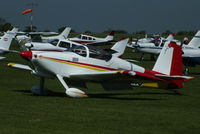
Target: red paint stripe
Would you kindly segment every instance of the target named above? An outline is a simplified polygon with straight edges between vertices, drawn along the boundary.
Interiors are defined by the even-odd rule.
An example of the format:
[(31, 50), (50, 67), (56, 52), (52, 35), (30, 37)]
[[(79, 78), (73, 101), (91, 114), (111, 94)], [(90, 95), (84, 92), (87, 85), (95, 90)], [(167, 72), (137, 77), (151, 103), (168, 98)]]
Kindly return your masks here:
[(166, 81), (160, 78), (158, 78), (153, 75), (144, 73), (136, 72), (135, 71), (136, 75), (137, 76), (148, 79), (153, 80)]
[[(49, 59), (61, 61), (66, 62), (77, 64), (82, 65), (93, 67), (94, 67), (107, 70), (112, 71), (118, 70), (119, 69), (110, 68), (101, 66), (95, 65), (84, 63), (77, 62), (71, 61), (60, 59), (52, 58), (48, 57), (44, 57), (44, 58), (48, 58)], [(43, 57), (43, 56), (42, 55), (42, 57)]]
[(162, 75), (166, 75), (162, 73), (161, 73), (151, 70), (145, 69), (145, 72), (143, 73), (153, 75), (157, 74)]

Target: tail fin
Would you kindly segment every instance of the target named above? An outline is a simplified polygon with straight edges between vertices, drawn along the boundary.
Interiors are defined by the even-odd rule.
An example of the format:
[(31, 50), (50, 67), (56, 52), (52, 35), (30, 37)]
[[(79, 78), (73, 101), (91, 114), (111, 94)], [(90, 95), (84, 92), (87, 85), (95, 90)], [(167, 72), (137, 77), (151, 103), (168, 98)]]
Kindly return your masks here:
[(12, 34), (5, 33), (4, 36), (1, 37), (0, 42), (0, 49), (2, 49), (6, 51), (7, 50), (9, 50), (12, 40), (13, 36)]
[(168, 45), (168, 43), (163, 47), (161, 52), (156, 63), (155, 64), (153, 70), (154, 71), (161, 73), (162, 74), (158, 74), (155, 76), (164, 79), (168, 81), (167, 88), (170, 89), (182, 88), (183, 86), (183, 82), (189, 81), (190, 80), (194, 78), (192, 77), (190, 77), (182, 76), (182, 47), (174, 42), (170, 42)]
[(112, 31), (108, 34), (110, 35), (106, 35), (108, 36), (104, 39), (108, 41), (112, 41), (114, 38), (114, 31)]
[(118, 57), (122, 56), (124, 52), (129, 39), (128, 38), (124, 39), (125, 38), (122, 39), (116, 43), (115, 43), (111, 49), (115, 51), (117, 52), (113, 54), (113, 56)]
[(166, 43), (162, 49), (160, 54), (153, 68), (153, 72), (154, 71), (171, 76), (172, 75), (177, 75), (181, 76), (182, 74), (182, 47), (178, 45), (174, 42), (169, 42), (171, 43)]
[(166, 40), (171, 41), (174, 39), (174, 35), (176, 34), (172, 33), (166, 38)]
[(187, 46), (195, 48), (199, 48), (200, 46), (200, 30), (199, 30), (192, 39)]
[(7, 33), (13, 36), (14, 39), (16, 35), (18, 31), (18, 30), (19, 29), (14, 27), (11, 31), (7, 31)]
[(62, 38), (66, 39), (68, 36), (71, 30), (71, 28), (70, 27), (66, 27), (63, 31), (59, 36), (59, 39), (64, 39)]

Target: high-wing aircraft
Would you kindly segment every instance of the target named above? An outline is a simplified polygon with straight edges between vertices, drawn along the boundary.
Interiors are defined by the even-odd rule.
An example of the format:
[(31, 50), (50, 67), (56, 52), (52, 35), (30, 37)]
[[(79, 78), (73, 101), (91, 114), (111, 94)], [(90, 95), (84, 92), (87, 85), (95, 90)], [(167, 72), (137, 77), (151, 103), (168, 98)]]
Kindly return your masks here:
[[(142, 40), (132, 44), (129, 44), (126, 46), (137, 49), (137, 51), (144, 52), (144, 53), (159, 54), (166, 41), (170, 41), (169, 42), (173, 40), (174, 42), (174, 34), (170, 34), (165, 40), (165, 38), (161, 38), (161, 37), (151, 40), (148, 41), (150, 42), (145, 42)], [(158, 51), (159, 49), (159, 53)]]
[(185, 73), (186, 72), (187, 74), (188, 70), (188, 66), (194, 66), (198, 64), (200, 64), (200, 31), (197, 31), (197, 32), (190, 42), (189, 41), (188, 45), (184, 45), (182, 46), (183, 54), (183, 61), (184, 65), (186, 65)]
[[(8, 66), (22, 69), (29, 70), (34, 74), (40, 77), (40, 85), (32, 87), (31, 91), (36, 94), (45, 94), (44, 81), (45, 78), (56, 78), (59, 80), (66, 90), (66, 94), (71, 97), (87, 97), (87, 94), (83, 91), (77, 88), (69, 87), (71, 84), (76, 86), (85, 87), (85, 82), (89, 81), (101, 83), (104, 88), (111, 88), (109, 89), (117, 88), (126, 89), (131, 86), (131, 82), (142, 82), (141, 86), (148, 87), (161, 88), (174, 89), (183, 87), (183, 83), (194, 78), (192, 77), (182, 76), (182, 53), (181, 46), (178, 46), (176, 43), (172, 42), (165, 45), (158, 59), (153, 68), (153, 70), (149, 70), (112, 55), (104, 50), (91, 46), (82, 45), (73, 47), (67, 51), (61, 52), (51, 52), (29, 51), (24, 51), (20, 53), (21, 56), (30, 62), (30, 66), (12, 63), (9, 63)], [(126, 44), (128, 41), (126, 39)]]
[(154, 37), (148, 38), (147, 37), (147, 36), (144, 38), (134, 41), (130, 42), (128, 45), (128, 47), (133, 47), (131, 48), (135, 47), (139, 46), (137, 45), (148, 47), (148, 46), (150, 47), (159, 46), (163, 46), (166, 41), (169, 41), (174, 40), (174, 33), (171, 34), (166, 38), (161, 37), (157, 35), (152, 36)]
[(104, 38), (100, 38), (92, 36), (81, 34), (76, 37), (70, 38), (68, 39), (74, 42), (76, 42), (82, 44), (96, 44), (107, 43), (113, 41), (114, 37), (114, 31), (112, 31)]
[[(13, 28), (13, 30), (5, 32), (3, 36), (1, 37), (0, 38), (0, 54), (5, 54), (11, 52), (17, 52), (13, 50), (9, 50), (12, 40), (15, 36), (17, 31), (17, 28)], [(0, 57), (0, 59), (4, 59), (6, 57)]]
[[(195, 66), (196, 64), (200, 64), (200, 48), (199, 50), (200, 46), (200, 31), (198, 31), (189, 43), (188, 45), (184, 45), (183, 43), (182, 47), (183, 55), (182, 54), (183, 60), (184, 65), (186, 65), (185, 73), (189, 72), (188, 71), (188, 66)], [(148, 46), (137, 44), (139, 45), (135, 48), (144, 53), (156, 54), (160, 54), (161, 50), (162, 50), (162, 46)], [(176, 40), (175, 42), (177, 42)], [(168, 43), (167, 41), (166, 43)]]
[(142, 53), (141, 60), (143, 60), (144, 53), (148, 53), (151, 54), (151, 59), (154, 60), (154, 54), (159, 54), (162, 48), (166, 42), (168, 43), (173, 40), (173, 41), (177, 41), (178, 40), (174, 40), (174, 35), (173, 33), (171, 34), (166, 38), (160, 37), (161, 36), (156, 36), (153, 38), (146, 38), (146, 39), (144, 38), (139, 40), (135, 42), (130, 42), (132, 43), (127, 44), (127, 47), (135, 49), (135, 50), (140, 52)]
[[(70, 27), (66, 27), (63, 32), (58, 35), (54, 36), (50, 36), (46, 37), (41, 35), (54, 35), (58, 33), (52, 32), (34, 32), (26, 33), (28, 35), (20, 35), (16, 36), (16, 38), (18, 41), (19, 42), (23, 40), (31, 40), (33, 42), (50, 42), (55, 40), (66, 39), (67, 39), (68, 36), (71, 30), (71, 28)], [(25, 34), (25, 32), (20, 32), (24, 34)]]

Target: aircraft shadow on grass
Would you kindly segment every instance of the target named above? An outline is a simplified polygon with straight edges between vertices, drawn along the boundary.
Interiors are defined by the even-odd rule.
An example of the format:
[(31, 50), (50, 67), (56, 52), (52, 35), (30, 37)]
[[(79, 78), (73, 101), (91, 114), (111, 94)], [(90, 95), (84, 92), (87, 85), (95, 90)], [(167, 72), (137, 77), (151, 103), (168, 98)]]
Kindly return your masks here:
[[(165, 93), (146, 92), (138, 92), (136, 93), (102, 93), (88, 94), (89, 97), (85, 99), (97, 98), (104, 99), (124, 100), (148, 100), (153, 101), (160, 100), (164, 100), (163, 98), (161, 99), (156, 99), (147, 97), (143, 98), (145, 97), (130, 97), (130, 94), (131, 96), (138, 95), (180, 95), (178, 96), (183, 95), (177, 92)], [(65, 93), (61, 92), (56, 92), (50, 90), (49, 89), (48, 94), (47, 96), (44, 97), (68, 97)], [(30, 90), (12, 90), (16, 92), (21, 92), (27, 94), (25, 95), (35, 96), (39, 96), (37, 95), (32, 94)], [(129, 96), (129, 97), (125, 97), (125, 96)], [(122, 94), (123, 96), (123, 97), (121, 96)]]

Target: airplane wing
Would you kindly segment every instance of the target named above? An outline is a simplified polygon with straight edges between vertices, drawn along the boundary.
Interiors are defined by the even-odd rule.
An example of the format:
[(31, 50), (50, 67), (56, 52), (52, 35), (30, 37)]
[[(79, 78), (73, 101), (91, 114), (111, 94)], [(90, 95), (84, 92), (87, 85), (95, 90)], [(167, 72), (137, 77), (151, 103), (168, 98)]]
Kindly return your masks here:
[(151, 81), (165, 81), (164, 79), (158, 78), (154, 76), (138, 72), (134, 71), (126, 70), (118, 70), (116, 71), (108, 71), (102, 72), (86, 73), (70, 74), (69, 77), (70, 79), (74, 79), (78, 80), (79, 79), (86, 80), (90, 80), (98, 82), (99, 81), (107, 81), (105, 80), (114, 81), (121, 81), (119, 82), (126, 81), (138, 82)]
[[(116, 71), (107, 71), (103, 72), (85, 73), (71, 74), (66, 78), (70, 78), (68, 79), (76, 81), (81, 81), (82, 83), (83, 84), (79, 83), (81, 88), (81, 86), (83, 87), (84, 82), (88, 82), (88, 81), (100, 83), (105, 90), (119, 90), (128, 89), (132, 89), (131, 83), (153, 83), (163, 82), (167, 81), (162, 79), (154, 76), (138, 72), (127, 70), (121, 71), (123, 70), (118, 70)], [(69, 81), (65, 81), (68, 83), (69, 83)], [(63, 77), (64, 79), (67, 77)]]
[(98, 42), (86, 43), (86, 45), (91, 45), (98, 46), (106, 44), (112, 44), (113, 41), (100, 41), (102, 42)]
[(18, 64), (14, 63), (8, 63), (7, 65), (8, 67), (12, 67), (26, 70), (32, 71), (32, 69), (27, 65)]
[(18, 51), (14, 50), (10, 50), (7, 52), (14, 53), (21, 53)]
[(55, 32), (28, 32), (29, 35), (36, 35), (34, 34), (43, 35), (57, 35), (59, 33)]

